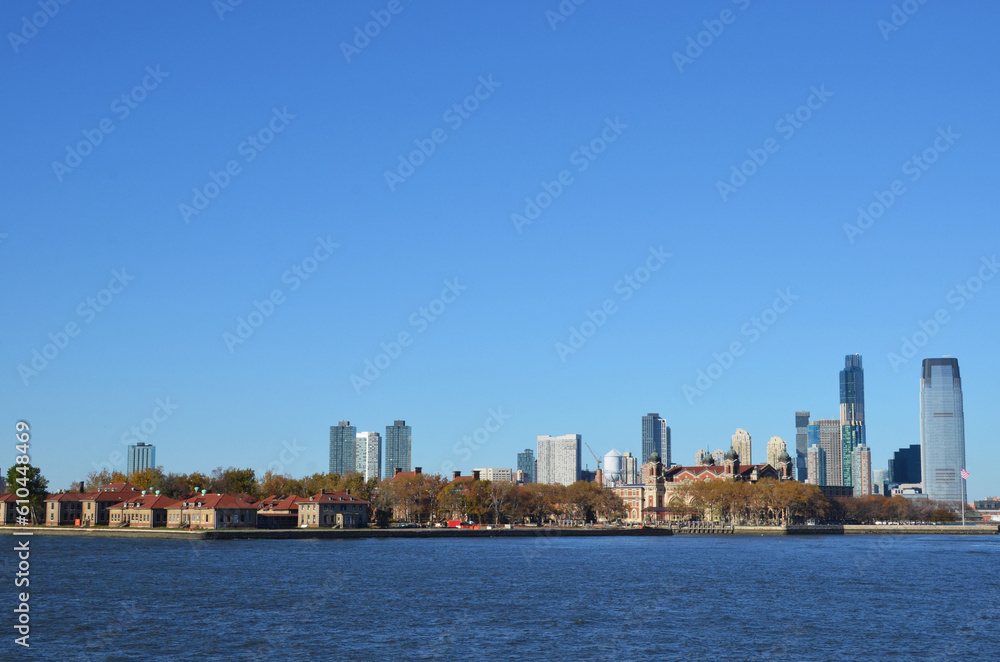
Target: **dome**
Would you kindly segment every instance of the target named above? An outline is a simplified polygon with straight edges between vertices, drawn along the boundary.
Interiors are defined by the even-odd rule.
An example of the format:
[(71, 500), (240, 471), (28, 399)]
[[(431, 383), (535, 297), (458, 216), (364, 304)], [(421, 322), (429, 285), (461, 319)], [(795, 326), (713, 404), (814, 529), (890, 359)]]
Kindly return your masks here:
[(787, 463), (791, 462), (791, 458), (789, 454), (784, 450), (778, 457), (778, 463)]
[(731, 448), (725, 455), (725, 459), (728, 460), (738, 460), (738, 454), (735, 450)]
[(659, 453), (655, 451), (654, 451), (650, 454), (649, 458), (649, 462), (656, 463), (660, 463), (661, 459)]

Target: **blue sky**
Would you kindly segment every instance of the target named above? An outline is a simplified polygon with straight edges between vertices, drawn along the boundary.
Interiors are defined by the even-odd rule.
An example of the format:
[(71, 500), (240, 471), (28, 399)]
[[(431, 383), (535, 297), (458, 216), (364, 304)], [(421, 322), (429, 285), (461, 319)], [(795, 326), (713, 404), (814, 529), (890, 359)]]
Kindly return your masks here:
[[(243, 3), (227, 11), (207, 0), (174, 6), (67, 4), (45, 20), (36, 2), (4, 2), (0, 15), (7, 42), (1, 55), (4, 213), (0, 218), (4, 311), (0, 412), (9, 425), (22, 418), (33, 425), (32, 458), (58, 488), (119, 457), (131, 428), (145, 423), (166, 471), (208, 471), (217, 466), (277, 467), (296, 475), (327, 469), (328, 427), (341, 419), (376, 432), (401, 417), (413, 426), (413, 462), (429, 471), (508, 465), (541, 434), (579, 433), (601, 455), (612, 447), (639, 453), (641, 415), (656, 410), (672, 426), (674, 461), (691, 463), (697, 448), (726, 448), (736, 427), (750, 430), (759, 461), (772, 434), (794, 443), (794, 411), (830, 419), (838, 416), (838, 373), (848, 352), (864, 355), (868, 436), (877, 468), (898, 448), (919, 441), (919, 367), (922, 357), (958, 356), (964, 384), (970, 498), (1000, 493), (1000, 455), (988, 417), (998, 398), (996, 332), (1000, 280), (975, 281), (998, 252), (995, 193), (997, 177), (996, 4), (914, 4), (894, 19), (891, 1), (770, 7), (759, 2), (583, 4), (558, 21), (559, 3)], [(502, 413), (500, 428), (462, 446), (493, 414)], [(914, 333), (920, 346), (906, 362), (889, 360)], [(726, 369), (709, 368), (736, 341), (741, 352)], [(33, 353), (56, 341), (64, 345), (33, 369)], [(699, 369), (716, 375), (708, 389), (692, 396)], [(853, 232), (859, 208), (884, 212)], [(922, 333), (920, 325), (941, 308), (948, 319)], [(272, 309), (240, 326), (277, 289)], [(584, 324), (605, 304), (611, 309), (600, 326)], [(570, 354), (571, 329), (588, 333)], [(366, 360), (388, 366), (365, 379)], [(383, 343), (398, 356), (379, 358)]]

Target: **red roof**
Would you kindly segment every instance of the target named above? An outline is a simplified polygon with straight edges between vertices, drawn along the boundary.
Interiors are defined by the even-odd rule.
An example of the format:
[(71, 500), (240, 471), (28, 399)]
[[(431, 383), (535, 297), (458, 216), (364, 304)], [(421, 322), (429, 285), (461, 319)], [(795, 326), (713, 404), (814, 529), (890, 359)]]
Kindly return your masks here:
[(197, 509), (215, 509), (219, 508), (234, 509), (251, 509), (256, 510), (256, 506), (245, 501), (231, 494), (200, 494), (177, 502), (173, 507), (183, 507)]
[(16, 494), (11, 493), (7, 494), (0, 495), (0, 502), (13, 502), (17, 500)]
[(297, 510), (299, 502), (308, 500), (302, 497), (296, 495), (284, 496), (273, 495), (263, 500), (259, 501), (256, 505), (260, 511), (276, 511), (280, 510), (289, 511)]
[(130, 498), (109, 507), (116, 508), (159, 509), (168, 508), (177, 506), (179, 502), (163, 495), (147, 494), (147, 495)]
[(50, 502), (48, 501), (57, 502), (66, 502), (83, 501), (87, 494), (78, 492), (64, 492), (60, 493), (51, 494), (43, 501)]
[(348, 502), (368, 504), (368, 501), (363, 500), (343, 492), (328, 492), (323, 491), (310, 497), (301, 499), (299, 503), (311, 502), (330, 503), (339, 503)]

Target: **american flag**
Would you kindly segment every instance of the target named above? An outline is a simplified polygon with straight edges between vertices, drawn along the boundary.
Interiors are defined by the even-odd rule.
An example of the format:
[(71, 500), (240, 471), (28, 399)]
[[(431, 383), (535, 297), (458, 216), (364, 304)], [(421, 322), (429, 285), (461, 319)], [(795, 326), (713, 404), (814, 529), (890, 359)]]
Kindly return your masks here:
[(964, 468), (961, 471), (961, 476), (963, 480), (968, 480), (971, 474)]

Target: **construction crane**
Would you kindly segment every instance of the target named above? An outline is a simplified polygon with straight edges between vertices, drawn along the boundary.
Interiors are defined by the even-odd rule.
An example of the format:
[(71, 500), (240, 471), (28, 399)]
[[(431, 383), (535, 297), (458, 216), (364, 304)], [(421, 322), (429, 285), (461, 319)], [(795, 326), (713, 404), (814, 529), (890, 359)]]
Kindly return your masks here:
[(594, 452), (588, 443), (584, 442), (585, 445), (594, 457), (597, 464), (597, 469), (601, 471), (601, 467), (602, 461)]

